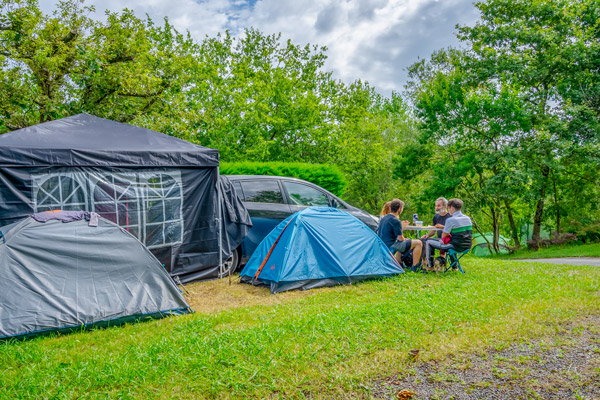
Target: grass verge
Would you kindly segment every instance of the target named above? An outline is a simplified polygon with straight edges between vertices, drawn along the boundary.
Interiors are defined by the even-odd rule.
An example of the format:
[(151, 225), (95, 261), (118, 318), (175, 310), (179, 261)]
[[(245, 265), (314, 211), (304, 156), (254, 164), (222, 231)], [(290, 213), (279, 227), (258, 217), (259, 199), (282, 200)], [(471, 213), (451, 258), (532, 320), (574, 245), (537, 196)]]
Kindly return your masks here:
[(569, 245), (554, 246), (549, 248), (544, 248), (536, 251), (524, 249), (516, 251), (512, 254), (508, 255), (493, 255), (488, 258), (513, 259), (522, 259), (545, 258), (574, 257), (600, 257), (600, 243), (594, 243), (592, 244)]
[[(596, 267), (560, 266), (471, 258), (463, 262), (468, 274), (425, 275), (411, 274), (350, 286), (268, 296), (267, 289), (234, 283), (229, 290), (226, 281), (200, 283), (190, 287), (194, 303), (207, 305), (204, 311), (193, 315), (68, 335), (0, 343), (0, 398), (190, 398), (370, 398), (373, 378), (400, 374), (411, 366), (407, 356), (409, 349), (420, 348), (423, 361), (441, 359), (451, 354), (461, 354), (505, 346), (519, 340), (553, 334), (561, 322), (597, 313), (600, 303), (600, 269)], [(213, 302), (206, 292), (212, 291), (222, 296)]]

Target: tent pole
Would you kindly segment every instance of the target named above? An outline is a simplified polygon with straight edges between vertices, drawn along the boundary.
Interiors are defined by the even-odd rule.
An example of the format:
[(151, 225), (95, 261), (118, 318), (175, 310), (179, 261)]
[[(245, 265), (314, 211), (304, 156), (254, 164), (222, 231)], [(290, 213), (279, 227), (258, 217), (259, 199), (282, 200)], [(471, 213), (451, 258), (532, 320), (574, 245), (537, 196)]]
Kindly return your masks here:
[(222, 257), (223, 252), (222, 251), (222, 197), (220, 181), (220, 173), (218, 165), (217, 167), (217, 178), (216, 183), (217, 187), (218, 201), (217, 208), (218, 206), (218, 216), (217, 220), (218, 224), (218, 240), (219, 262), (219, 276), (223, 278), (224, 269)]

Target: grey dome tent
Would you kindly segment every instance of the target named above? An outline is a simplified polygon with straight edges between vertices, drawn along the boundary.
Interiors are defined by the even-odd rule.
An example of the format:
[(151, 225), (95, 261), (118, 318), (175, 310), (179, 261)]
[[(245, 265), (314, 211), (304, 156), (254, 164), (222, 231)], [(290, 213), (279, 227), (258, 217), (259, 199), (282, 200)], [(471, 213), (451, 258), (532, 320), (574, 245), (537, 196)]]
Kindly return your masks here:
[[(132, 235), (117, 225), (92, 213), (76, 212), (66, 213), (41, 213), (0, 229), (0, 315), (0, 338), (22, 338), (57, 331), (67, 331), (83, 327), (105, 326), (144, 319), (184, 314), (191, 311), (185, 300), (160, 262)], [(51, 219), (43, 223), (36, 220), (36, 216), (41, 216), (41, 220)]]
[(124, 228), (150, 249), (172, 276), (177, 276), (184, 282), (218, 277), (223, 263), (241, 242), (252, 224), (244, 205), (235, 201), (233, 189), (228, 181), (219, 179), (219, 154), (217, 150), (204, 147), (154, 131), (85, 114), (73, 116), (40, 124), (0, 135), (0, 227), (20, 220), (34, 213), (52, 210), (80, 210), (94, 212)]

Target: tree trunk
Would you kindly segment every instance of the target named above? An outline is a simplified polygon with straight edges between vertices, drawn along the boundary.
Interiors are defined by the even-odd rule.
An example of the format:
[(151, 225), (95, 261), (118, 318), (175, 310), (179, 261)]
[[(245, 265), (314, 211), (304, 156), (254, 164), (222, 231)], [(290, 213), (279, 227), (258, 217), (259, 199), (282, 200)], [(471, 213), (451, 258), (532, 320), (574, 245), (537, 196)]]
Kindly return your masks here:
[(500, 254), (499, 240), (500, 232), (500, 225), (499, 221), (497, 221), (494, 227), (493, 245), (496, 253), (499, 254)]
[(517, 229), (509, 202), (505, 199), (505, 205), (511, 229), (511, 232), (512, 238), (515, 244), (515, 249), (520, 249), (520, 238), (519, 233)]
[(495, 253), (499, 254), (498, 240), (499, 238), (499, 227), (498, 214), (495, 207), (493, 206), (489, 209), (491, 209), (492, 222), (493, 236), (492, 248)]
[(556, 178), (554, 172), (552, 173), (553, 177), (553, 182), (554, 200), (556, 211), (556, 234), (560, 236), (560, 209), (558, 200), (558, 196), (556, 182)]
[(532, 239), (536, 244), (536, 248), (540, 241), (540, 235), (544, 209), (544, 203), (546, 191), (546, 187), (548, 178), (550, 171), (548, 166), (542, 166), (541, 171), (543, 177), (541, 185), (539, 191), (539, 198), (536, 207), (534, 218), (534, 223)]

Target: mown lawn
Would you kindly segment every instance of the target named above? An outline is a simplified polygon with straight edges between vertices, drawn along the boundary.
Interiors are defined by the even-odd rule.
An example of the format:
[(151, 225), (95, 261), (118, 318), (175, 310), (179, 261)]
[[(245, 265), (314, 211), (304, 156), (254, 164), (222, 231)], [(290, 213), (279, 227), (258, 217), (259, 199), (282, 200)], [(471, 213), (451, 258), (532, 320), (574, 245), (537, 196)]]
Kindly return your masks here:
[(512, 254), (508, 255), (495, 255), (490, 258), (515, 259), (546, 258), (565, 257), (600, 257), (600, 243), (592, 243), (594, 244), (571, 245), (554, 246), (550, 248), (544, 248), (536, 251), (524, 249), (525, 250), (519, 250)]
[[(266, 289), (222, 281), (191, 285), (192, 302), (205, 312), (126, 326), (18, 342), (0, 342), (0, 398), (220, 398), (370, 398), (373, 380), (396, 375), (409, 368), (408, 350), (421, 349), (421, 359), (441, 359), (451, 354), (475, 352), (553, 333), (560, 322), (597, 314), (600, 306), (600, 268), (567, 266), (469, 258), (464, 263), (467, 274), (405, 274), (394, 278), (344, 287), (268, 295)], [(217, 307), (211, 307), (211, 292), (220, 294)], [(223, 303), (222, 292), (230, 291), (229, 301)]]

